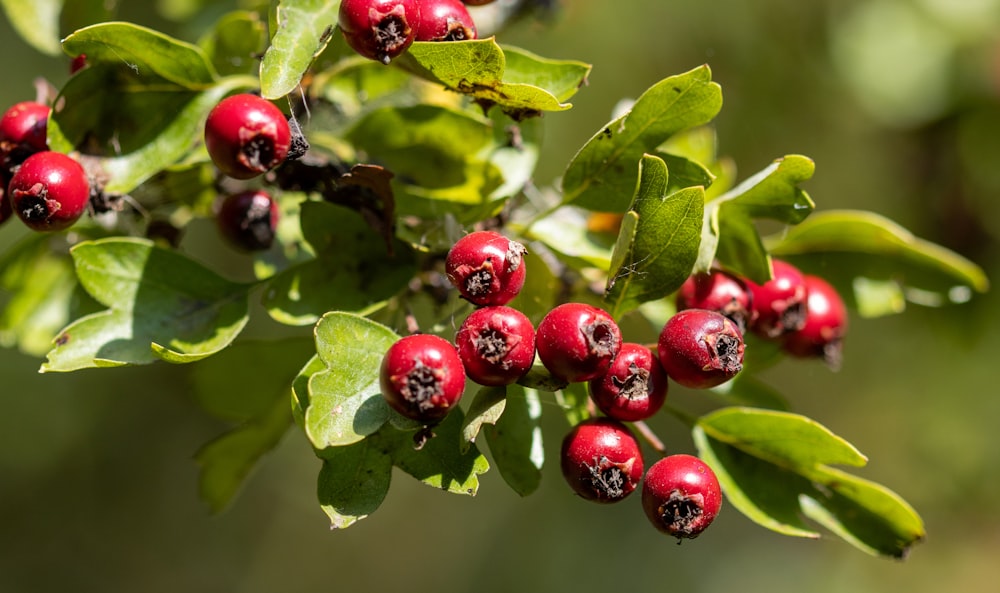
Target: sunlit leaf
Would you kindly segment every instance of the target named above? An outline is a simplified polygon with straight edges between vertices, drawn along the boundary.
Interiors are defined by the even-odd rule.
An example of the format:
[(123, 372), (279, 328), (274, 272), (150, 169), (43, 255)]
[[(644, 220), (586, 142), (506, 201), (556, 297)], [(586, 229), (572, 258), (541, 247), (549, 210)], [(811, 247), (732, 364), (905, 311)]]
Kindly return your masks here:
[(281, 0), (277, 5), (276, 14), (277, 29), (264, 56), (260, 70), (262, 96), (269, 99), (279, 98), (295, 90), (314, 59), (324, 48), (333, 34), (337, 23), (340, 0)]

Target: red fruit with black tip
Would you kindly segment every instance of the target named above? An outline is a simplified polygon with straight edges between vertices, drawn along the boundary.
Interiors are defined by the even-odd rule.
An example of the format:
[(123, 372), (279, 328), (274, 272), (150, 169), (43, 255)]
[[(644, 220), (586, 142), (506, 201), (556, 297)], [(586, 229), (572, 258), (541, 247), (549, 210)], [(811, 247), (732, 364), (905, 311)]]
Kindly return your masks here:
[(392, 345), (384, 355), (380, 370), (380, 383), (382, 394), (389, 406), (405, 417), (429, 424), (436, 423), (445, 417), (459, 401), (464, 391), (465, 383), (464, 368), (454, 346), (443, 338), (430, 334), (416, 334), (401, 338)]
[(693, 274), (683, 283), (676, 296), (676, 305), (678, 310), (697, 308), (719, 312), (733, 321), (737, 326), (741, 333), (745, 333), (751, 318), (751, 295), (744, 281), (738, 277), (720, 269), (713, 269), (708, 272)]
[(25, 101), (14, 104), (0, 118), (0, 140), (7, 144), (6, 149), (11, 150), (15, 148), (19, 148), (33, 153), (48, 150), (47, 141), (47, 124), (51, 111), (51, 107), (32, 101)]
[(847, 331), (848, 317), (847, 309), (837, 290), (823, 279), (812, 275), (804, 275), (807, 292), (806, 319), (802, 328), (784, 335), (783, 346), (786, 351), (797, 357), (820, 357), (833, 369), (838, 369), (842, 358), (843, 339)]
[(597, 378), (606, 373), (623, 345), (619, 327), (606, 311), (587, 304), (574, 302), (561, 304), (548, 312), (538, 325), (536, 335), (536, 348), (539, 358), (547, 370), (555, 377), (570, 382), (582, 382)]
[(211, 110), (206, 120), (204, 137), (207, 150), (212, 160), (223, 174), (238, 179), (248, 179), (258, 176), (279, 165), (286, 159), (291, 145), (291, 131), (285, 115), (272, 103), (258, 96), (250, 94), (236, 94), (223, 99)]
[(222, 234), (233, 246), (246, 251), (256, 251), (269, 249), (273, 242), (280, 214), (277, 203), (268, 192), (260, 190), (252, 190), (229, 195), (223, 199), (216, 217), (217, 224)]
[(589, 381), (589, 389), (591, 398), (600, 410), (607, 415), (620, 421), (635, 421), (647, 419), (656, 413), (665, 402), (668, 386), (667, 377), (655, 353), (649, 348), (640, 344), (626, 342), (622, 344), (620, 351), (605, 374)]
[(747, 280), (752, 297), (752, 317), (750, 328), (755, 333), (769, 339), (778, 338), (787, 332), (796, 331), (804, 325), (805, 319), (807, 292), (803, 275), (797, 268), (782, 260), (774, 259), (772, 263), (773, 275), (772, 279), (760, 285)]
[(460, 0), (423, 0), (421, 7), (421, 14), (415, 37), (415, 41), (456, 41), (477, 39), (477, 32), (473, 20), (465, 6)]
[(526, 251), (522, 244), (493, 231), (477, 231), (464, 236), (453, 245), (446, 257), (445, 266), (446, 275), (450, 281), (459, 291), (464, 298), (478, 306), (505, 305), (517, 296), (523, 286), (526, 272), (523, 255)]
[(709, 527), (721, 510), (722, 494), (719, 482), (713, 470), (696, 456), (677, 454), (660, 459), (652, 465), (646, 473), (642, 491), (642, 506), (649, 520), (657, 530), (680, 539), (696, 537)]
[(688, 309), (679, 312), (669, 319), (661, 332), (657, 347), (658, 356), (664, 370), (671, 379), (686, 387), (698, 389), (714, 387), (734, 377), (742, 368), (744, 345), (742, 335), (734, 323), (719, 313), (702, 309)]
[(561, 449), (561, 468), (564, 478), (572, 489), (584, 499), (599, 503), (613, 503), (624, 499), (638, 487), (642, 477), (644, 465), (638, 442), (632, 433), (624, 424), (609, 418), (593, 418), (577, 424), (564, 438)]
[(507, 306), (493, 306), (474, 310), (465, 320), (456, 335), (456, 346), (468, 377), (481, 385), (496, 386), (514, 383), (531, 369), (535, 355), (535, 331), (529, 319), (521, 312)]
[(65, 154), (43, 150), (32, 155), (23, 162), (11, 179), (8, 189), (10, 204), (13, 210), (26, 225), (37, 231), (58, 231), (69, 227), (79, 219), (86, 209), (90, 198), (90, 185), (86, 172), (78, 162)]
[(367, 58), (387, 64), (394, 58), (406, 51), (415, 39), (421, 16), (421, 3), (417, 0), (343, 0), (340, 5), (338, 23), (347, 43), (358, 53)]

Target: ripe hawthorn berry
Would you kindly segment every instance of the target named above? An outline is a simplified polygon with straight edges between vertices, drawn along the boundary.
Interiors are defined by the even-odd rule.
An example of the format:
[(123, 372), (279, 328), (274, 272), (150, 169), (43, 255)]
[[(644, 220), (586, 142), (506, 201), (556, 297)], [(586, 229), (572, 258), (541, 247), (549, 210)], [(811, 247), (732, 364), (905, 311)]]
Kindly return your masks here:
[(572, 302), (559, 305), (547, 313), (538, 325), (536, 333), (536, 349), (541, 362), (553, 376), (569, 382), (582, 382), (594, 379), (606, 373), (623, 345), (619, 327), (606, 311), (588, 304)]
[(404, 416), (431, 425), (443, 419), (461, 398), (465, 385), (464, 368), (454, 346), (443, 338), (430, 334), (415, 334), (398, 339), (384, 355), (380, 370), (380, 383), (382, 394), (389, 406)]
[(12, 209), (25, 224), (36, 231), (55, 231), (67, 228), (77, 221), (85, 211), (90, 197), (90, 185), (86, 172), (78, 162), (65, 154), (43, 150), (32, 155), (23, 162), (11, 179), (8, 189)]
[(719, 312), (734, 322), (742, 334), (745, 332), (751, 319), (751, 296), (746, 284), (741, 278), (720, 269), (713, 269), (708, 272), (693, 274), (683, 283), (676, 296), (676, 305), (678, 310), (697, 308)]
[(668, 320), (660, 334), (657, 347), (659, 359), (667, 375), (676, 382), (690, 388), (700, 389), (714, 387), (734, 377), (742, 368), (744, 345), (742, 335), (733, 322), (719, 313), (702, 309), (687, 309), (677, 313)]
[(291, 145), (291, 131), (284, 114), (272, 103), (258, 96), (244, 93), (230, 96), (222, 100), (210, 111), (205, 124), (205, 145), (212, 160), (223, 174), (238, 179), (248, 179), (258, 176), (279, 165), (286, 159)]
[(421, 17), (421, 2), (417, 0), (342, 0), (339, 10), (338, 24), (348, 44), (359, 54), (367, 58), (387, 64), (394, 58), (403, 53), (414, 42)]
[(51, 111), (51, 107), (32, 101), (25, 101), (14, 104), (0, 118), (0, 139), (5, 145), (6, 150), (20, 149), (32, 153), (48, 150), (47, 141), (47, 124)]
[(807, 293), (803, 275), (797, 268), (782, 260), (772, 260), (773, 276), (771, 280), (759, 285), (751, 281), (746, 281), (752, 296), (752, 317), (750, 325), (751, 331), (766, 338), (778, 338), (784, 333), (801, 329), (805, 321), (805, 313)]
[(635, 343), (625, 342), (607, 372), (601, 376), (590, 380), (589, 387), (591, 398), (601, 411), (612, 418), (623, 421), (636, 421), (648, 418), (657, 412), (665, 402), (668, 386), (667, 378), (657, 357), (648, 347)]
[(223, 200), (216, 216), (217, 225), (221, 233), (231, 244), (240, 249), (248, 251), (266, 250), (272, 246), (280, 214), (277, 203), (270, 194), (262, 190), (252, 190), (226, 196)]
[(823, 279), (812, 275), (804, 275), (807, 292), (806, 321), (801, 329), (783, 335), (783, 348), (793, 356), (802, 357), (821, 357), (831, 368), (838, 369), (841, 361), (843, 338), (846, 333), (848, 318), (847, 309), (837, 290)]
[(464, 298), (478, 306), (495, 305), (504, 305), (517, 296), (523, 286), (526, 272), (523, 255), (526, 251), (522, 244), (493, 231), (476, 231), (464, 236), (453, 245), (446, 257), (445, 266), (446, 275), (450, 281), (459, 291)]
[(713, 522), (720, 510), (722, 501), (721, 489), (714, 471), (697, 457), (683, 454), (676, 454), (659, 459), (646, 472), (642, 490), (642, 506), (652, 525), (660, 531), (680, 539), (697, 537)]
[(642, 477), (644, 466), (639, 444), (630, 430), (623, 424), (614, 419), (601, 417), (585, 420), (576, 425), (564, 438), (561, 449), (561, 470), (566, 481), (575, 492), (585, 499), (600, 503), (613, 503), (624, 499), (638, 487)]
[(456, 335), (457, 351), (469, 378), (482, 385), (496, 386), (514, 383), (531, 369), (535, 355), (535, 331), (529, 319), (518, 310), (504, 306), (493, 306), (474, 310), (464, 321)]
[(465, 6), (460, 0), (423, 0), (419, 22), (416, 28), (415, 41), (451, 41), (472, 40), (477, 38), (477, 32), (473, 20)]

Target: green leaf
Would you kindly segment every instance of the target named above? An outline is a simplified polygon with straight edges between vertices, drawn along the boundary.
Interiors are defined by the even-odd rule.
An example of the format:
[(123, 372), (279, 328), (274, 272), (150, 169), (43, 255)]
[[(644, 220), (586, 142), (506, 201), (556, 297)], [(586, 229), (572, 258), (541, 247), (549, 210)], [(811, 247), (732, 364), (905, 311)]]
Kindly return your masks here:
[(54, 56), (59, 54), (60, 48), (60, 35), (59, 31), (60, 17), (64, 2), (63, 0), (1, 0), (0, 4), (15, 31), (30, 45), (40, 52)]
[(569, 262), (573, 268), (591, 267), (606, 270), (611, 266), (611, 257), (614, 244), (607, 234), (591, 232), (587, 227), (587, 222), (581, 210), (573, 208), (561, 208), (549, 215), (536, 221), (525, 231), (526, 237), (543, 243)]
[(674, 134), (710, 122), (722, 107), (721, 87), (711, 81), (711, 72), (706, 65), (685, 73), (667, 78), (649, 88), (635, 103), (630, 111), (602, 127), (582, 148), (567, 167), (562, 180), (564, 205), (571, 203), (590, 210), (623, 212), (628, 208), (635, 189), (635, 167), (644, 154), (651, 153)]
[(293, 380), (291, 387), (291, 403), (293, 419), (298, 426), (305, 431), (305, 413), (311, 403), (309, 397), (309, 381), (314, 374), (324, 371), (327, 368), (321, 357), (317, 354), (312, 356), (302, 368)]
[(467, 450), (470, 444), (475, 441), (482, 427), (487, 424), (495, 424), (503, 413), (506, 405), (506, 387), (484, 387), (478, 390), (466, 415), (462, 429), (462, 444), (463, 450)]
[(323, 464), (318, 477), (318, 498), (322, 508), (331, 520), (331, 529), (340, 529), (348, 527), (372, 513), (381, 505), (389, 489), (392, 469), (392, 457), (375, 441), (366, 439), (350, 446), (330, 448), (322, 452)]
[(479, 483), (478, 476), (489, 470), (489, 464), (473, 443), (465, 452), (460, 445), (465, 415), (459, 407), (450, 412), (442, 422), (433, 428), (434, 435), (418, 450), (413, 447), (413, 433), (400, 431), (388, 425), (381, 430), (375, 438), (391, 450), (394, 465), (429, 486), (457, 494), (474, 495), (478, 492)]
[(216, 71), (223, 76), (242, 74), (251, 75), (259, 70), (258, 57), (267, 43), (266, 25), (261, 19), (258, 13), (249, 11), (235, 11), (226, 14), (216, 23), (214, 28), (200, 40), (199, 45)]
[(379, 430), (389, 417), (389, 409), (382, 396), (379, 384), (379, 371), (383, 355), (399, 337), (391, 330), (366, 318), (342, 312), (333, 312), (324, 316), (317, 325), (315, 331), (317, 353), (327, 368), (313, 374), (308, 382), (308, 405), (305, 410), (305, 432), (313, 446), (318, 449), (352, 444)]
[(502, 415), (493, 425), (484, 427), (485, 437), (496, 467), (506, 483), (520, 496), (526, 496), (534, 492), (540, 484), (544, 454), (540, 421), (542, 409), (538, 391), (517, 386), (511, 387), (507, 397), (507, 403)]
[(605, 295), (605, 300), (612, 315), (617, 318), (644, 302), (661, 298), (675, 291), (689, 275), (698, 255), (704, 207), (704, 191), (702, 187), (692, 187), (668, 194), (668, 173), (666, 165), (660, 158), (645, 154), (640, 161), (638, 183), (631, 208), (625, 216), (613, 254)]
[(110, 238), (80, 243), (71, 250), (79, 281), (89, 294), (109, 309), (77, 320), (61, 331), (41, 370), (45, 372), (78, 370), (83, 368), (150, 363), (158, 359), (176, 363), (191, 362), (210, 356), (228, 346), (240, 332), (248, 320), (248, 286), (227, 281), (208, 269), (178, 253), (154, 246), (151, 241), (131, 238)]
[(897, 312), (902, 309), (903, 300), (928, 305), (941, 305), (969, 300), (972, 292), (986, 292), (989, 287), (989, 280), (981, 268), (953, 251), (919, 238), (889, 219), (871, 212), (851, 210), (832, 210), (816, 213), (801, 224), (788, 230), (785, 236), (772, 238), (767, 244), (773, 254), (787, 259), (808, 272), (821, 274), (832, 283), (867, 316)]
[(279, 98), (296, 89), (305, 73), (315, 58), (326, 46), (338, 20), (340, 0), (281, 0), (277, 5), (276, 14), (277, 29), (264, 56), (260, 70), (262, 96), (269, 99)]
[(590, 417), (590, 413), (588, 409), (589, 403), (589, 395), (587, 389), (586, 383), (571, 383), (556, 393), (556, 400), (563, 412), (569, 425), (574, 426), (580, 422)]

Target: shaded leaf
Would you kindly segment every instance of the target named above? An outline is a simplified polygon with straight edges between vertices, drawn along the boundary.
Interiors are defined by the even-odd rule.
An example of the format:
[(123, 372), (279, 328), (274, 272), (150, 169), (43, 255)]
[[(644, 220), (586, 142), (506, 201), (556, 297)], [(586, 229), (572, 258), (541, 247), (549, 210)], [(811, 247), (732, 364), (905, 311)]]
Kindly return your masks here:
[(338, 20), (340, 0), (281, 0), (276, 6), (276, 17), (277, 29), (265, 54), (260, 69), (261, 88), (262, 96), (269, 99), (277, 99), (296, 89), (305, 73), (315, 58), (325, 47), (334, 31)]
[(507, 395), (507, 404), (501, 417), (491, 426), (484, 427), (484, 434), (496, 467), (506, 483), (520, 496), (527, 496), (537, 489), (541, 480), (541, 469), (544, 462), (544, 450), (542, 444), (542, 432), (540, 424), (542, 408), (538, 392), (532, 389), (512, 387)]
[(496, 423), (503, 413), (506, 405), (506, 387), (484, 387), (478, 390), (464, 419), (462, 430), (462, 440), (461, 444), (463, 451), (468, 449), (470, 444), (475, 441), (480, 431), (484, 425)]
[(348, 527), (372, 513), (381, 505), (389, 489), (391, 479), (392, 461), (391, 456), (373, 441), (366, 439), (349, 446), (333, 447), (322, 452), (323, 464), (318, 477), (318, 498), (322, 508), (331, 521), (331, 529), (340, 529)]
[(255, 74), (259, 68), (259, 55), (267, 44), (266, 25), (255, 11), (236, 11), (227, 14), (220, 18), (211, 31), (201, 39), (199, 45), (217, 73), (223, 76), (238, 74)]

